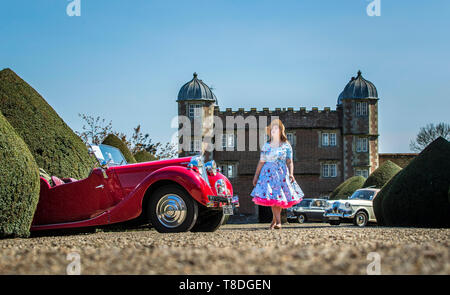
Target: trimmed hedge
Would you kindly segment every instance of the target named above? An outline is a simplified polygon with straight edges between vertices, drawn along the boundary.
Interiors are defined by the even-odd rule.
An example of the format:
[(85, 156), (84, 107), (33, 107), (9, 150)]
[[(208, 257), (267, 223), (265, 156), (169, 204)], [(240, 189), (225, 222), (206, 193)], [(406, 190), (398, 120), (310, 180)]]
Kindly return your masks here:
[(381, 190), (374, 201), (374, 210), (377, 220), (380, 220), (382, 225), (395, 226), (440, 227), (450, 227), (450, 202), (448, 194), (450, 183), (450, 144), (444, 137), (439, 137), (431, 143), (415, 158), (404, 168), (391, 179)]
[(373, 200), (373, 208), (374, 212), (377, 222), (377, 224), (382, 226), (386, 225), (385, 221), (383, 217), (384, 216), (383, 212), (382, 201), (387, 194), (389, 194), (392, 187), (392, 185), (396, 180), (397, 176), (398, 177), (399, 173), (397, 173), (384, 185)]
[(152, 154), (144, 150), (143, 150), (141, 151), (140, 151), (135, 154), (134, 155), (135, 160), (138, 162), (145, 162), (154, 161), (158, 159)]
[(51, 175), (55, 175), (61, 177), (71, 177), (80, 179), (87, 177), (96, 160), (89, 156), (88, 150), (83, 142), (58, 115), (54, 110), (44, 99), (44, 98), (10, 69), (5, 69), (0, 72), (0, 110), (18, 134), (28, 146), (30, 151), (34, 157), (38, 167), (42, 168)]
[(118, 148), (122, 153), (126, 160), (128, 164), (134, 163), (138, 163), (124, 142), (114, 134), (110, 134), (103, 140), (102, 144), (104, 144)]
[(0, 213), (0, 238), (9, 237), (28, 237), (30, 228), (39, 198), (39, 194), (40, 184), (38, 167), (26, 144), (20, 137), (2, 114), (0, 112)]
[(354, 176), (349, 178), (339, 185), (331, 194), (329, 199), (332, 200), (345, 199), (349, 196), (353, 194), (356, 190), (362, 188), (364, 183), (366, 179), (362, 176)]
[(383, 163), (383, 164), (370, 174), (368, 178), (365, 181), (362, 187), (374, 186), (376, 188), (381, 188), (396, 174), (402, 169), (401, 167), (389, 160)]

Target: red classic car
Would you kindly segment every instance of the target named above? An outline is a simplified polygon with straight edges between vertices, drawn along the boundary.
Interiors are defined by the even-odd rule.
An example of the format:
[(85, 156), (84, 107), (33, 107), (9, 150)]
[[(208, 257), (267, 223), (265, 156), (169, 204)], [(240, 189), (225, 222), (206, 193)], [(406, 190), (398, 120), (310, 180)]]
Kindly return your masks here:
[(158, 232), (211, 231), (216, 230), (223, 223), (225, 216), (233, 214), (233, 208), (239, 206), (238, 196), (233, 196), (233, 188), (228, 179), (217, 169), (214, 160), (204, 163), (203, 157), (199, 155), (188, 157), (132, 164), (127, 164), (119, 149), (107, 145), (91, 146), (91, 153), (95, 155), (100, 165), (92, 170), (87, 178), (79, 180), (52, 176), (50, 182), (41, 177), (40, 197), (30, 231), (102, 226), (133, 220), (146, 224), (151, 224)]

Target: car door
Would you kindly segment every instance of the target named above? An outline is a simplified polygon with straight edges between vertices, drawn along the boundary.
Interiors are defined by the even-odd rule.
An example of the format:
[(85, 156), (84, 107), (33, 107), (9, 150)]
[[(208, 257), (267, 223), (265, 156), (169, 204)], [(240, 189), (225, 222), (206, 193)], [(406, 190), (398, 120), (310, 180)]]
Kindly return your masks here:
[(310, 212), (310, 220), (315, 220), (313, 221), (321, 220), (322, 218), (323, 213), (323, 209), (320, 205), (320, 201), (317, 200), (313, 200), (311, 203), (309, 210)]
[(110, 186), (108, 182), (111, 180), (111, 177), (106, 178), (100, 169), (94, 169), (90, 175), (85, 179), (69, 183), (61, 184), (48, 189), (45, 193), (41, 193), (38, 205), (35, 213), (34, 224), (39, 225), (62, 223), (86, 220), (95, 217), (114, 205), (116, 203), (110, 193)]

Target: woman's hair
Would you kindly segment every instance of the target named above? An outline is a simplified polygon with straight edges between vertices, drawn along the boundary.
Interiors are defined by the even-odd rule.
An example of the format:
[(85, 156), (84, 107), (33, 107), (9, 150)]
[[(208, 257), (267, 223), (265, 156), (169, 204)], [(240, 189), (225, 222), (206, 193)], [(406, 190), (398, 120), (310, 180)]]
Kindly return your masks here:
[(286, 142), (287, 141), (287, 137), (285, 133), (285, 127), (281, 121), (282, 120), (276, 119), (275, 119), (271, 121), (271, 122), (266, 128), (266, 132), (268, 136), (268, 141), (272, 140), (271, 139), (271, 130), (274, 125), (278, 125), (280, 132), (280, 139), (282, 142)]

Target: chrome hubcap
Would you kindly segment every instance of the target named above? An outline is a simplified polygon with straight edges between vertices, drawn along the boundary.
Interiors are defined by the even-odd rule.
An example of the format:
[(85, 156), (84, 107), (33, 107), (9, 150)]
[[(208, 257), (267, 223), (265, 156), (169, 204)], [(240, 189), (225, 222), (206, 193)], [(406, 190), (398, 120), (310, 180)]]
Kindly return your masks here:
[(365, 222), (365, 218), (363, 214), (359, 214), (357, 218), (357, 224), (359, 225), (363, 225)]
[(302, 223), (304, 222), (304, 216), (300, 215), (299, 218), (299, 222)]
[(158, 202), (156, 208), (156, 212), (158, 220), (166, 227), (170, 228), (174, 228), (179, 226), (183, 223), (186, 218), (187, 212), (187, 208), (185, 203), (183, 199), (179, 196), (175, 194), (165, 194)]

